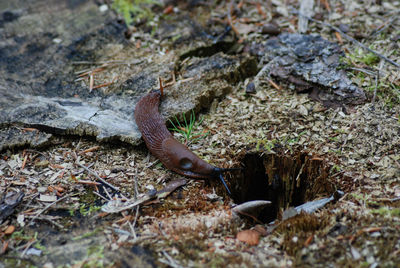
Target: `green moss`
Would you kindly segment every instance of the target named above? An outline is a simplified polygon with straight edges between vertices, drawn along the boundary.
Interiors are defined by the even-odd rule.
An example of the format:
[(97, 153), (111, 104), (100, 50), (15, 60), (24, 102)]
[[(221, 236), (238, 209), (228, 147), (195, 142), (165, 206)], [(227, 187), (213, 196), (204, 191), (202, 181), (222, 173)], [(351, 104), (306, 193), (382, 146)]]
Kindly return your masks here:
[(16, 256), (14, 257), (9, 257), (2, 259), (1, 260), (0, 264), (4, 264), (4, 267), (24, 267), (31, 268), (35, 268), (38, 266), (33, 265), (30, 261), (21, 259), (22, 258)]
[(104, 260), (104, 246), (100, 245), (97, 245), (90, 247), (87, 249), (87, 253), (85, 259), (74, 263), (74, 266), (87, 268), (98, 267), (112, 267), (112, 265), (105, 265)]
[(360, 60), (362, 62), (366, 64), (367, 65), (371, 65), (377, 63), (378, 63), (380, 58), (375, 54), (373, 53), (369, 53), (364, 55), (363, 56)]
[(336, 173), (341, 171), (341, 170), (340, 166), (339, 166), (335, 164), (331, 167), (330, 172), (331, 173)]
[(385, 206), (378, 209), (375, 209), (371, 210), (371, 213), (376, 214), (380, 214), (378, 215), (385, 216), (400, 217), (400, 208), (392, 208)]
[(71, 239), (74, 241), (79, 240), (90, 237), (96, 235), (100, 230), (101, 232), (101, 228), (97, 228), (91, 232), (86, 233), (80, 236), (78, 236)]
[(367, 52), (364, 50), (360, 48), (357, 48), (353, 54), (349, 54), (350, 59), (354, 62), (359, 63), (363, 63), (369, 66), (377, 63), (380, 61), (380, 58), (375, 54), (371, 52)]
[(112, 6), (113, 9), (124, 18), (125, 23), (129, 26), (135, 21), (139, 21), (143, 19), (147, 19), (149, 21), (153, 20), (155, 15), (149, 7), (149, 6), (153, 4), (160, 5), (162, 4), (158, 1), (154, 0), (114, 0)]

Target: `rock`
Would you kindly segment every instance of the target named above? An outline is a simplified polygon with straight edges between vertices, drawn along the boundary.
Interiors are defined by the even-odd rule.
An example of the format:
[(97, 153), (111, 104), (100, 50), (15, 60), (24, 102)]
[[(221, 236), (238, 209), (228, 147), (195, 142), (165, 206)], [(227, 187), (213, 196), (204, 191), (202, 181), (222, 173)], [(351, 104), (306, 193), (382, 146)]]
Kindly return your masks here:
[(343, 69), (339, 69), (340, 65), (340, 57), (344, 55), (339, 45), (328, 41), (317, 35), (309, 35), (284, 33), (275, 38), (268, 39), (262, 48), (257, 44), (254, 49), (249, 49), (255, 53), (260, 57), (261, 70), (254, 80), (257, 90), (261, 77), (269, 75), (279, 80), (283, 83), (289, 83), (295, 86), (297, 92), (309, 92), (312, 99), (319, 101), (329, 107), (333, 107), (342, 106), (346, 104), (362, 104), (366, 99), (365, 93), (350, 81)]
[[(146, 48), (131, 47), (124, 37), (125, 26), (118, 23), (112, 12), (101, 9), (93, 2), (87, 1), (74, 5), (66, 5), (54, 0), (52, 4), (41, 0), (34, 4), (48, 8), (35, 8), (33, 12), (19, 11), (18, 6), (24, 4), (16, 1), (14, 10), (8, 10), (7, 21), (0, 32), (0, 38), (5, 41), (0, 43), (0, 151), (8, 148), (25, 146), (36, 147), (52, 143), (54, 134), (87, 136), (94, 137), (99, 141), (119, 140), (135, 145), (141, 143), (141, 135), (134, 121), (133, 111), (138, 100), (150, 90), (158, 87), (158, 77), (169, 78), (173, 70), (182, 73), (187, 82), (179, 82), (166, 89), (160, 112), (167, 118), (184, 113), (189, 113), (191, 109), (199, 110), (209, 106), (214, 98), (223, 96), (231, 90), (231, 83), (255, 74), (256, 66), (255, 60), (240, 56), (229, 56), (221, 51), (229, 50), (233, 43), (223, 41), (214, 43), (213, 39), (206, 37), (204, 42), (204, 29), (196, 28), (196, 32), (188, 31), (187, 38), (179, 43), (179, 49), (164, 57), (159, 57)], [(93, 73), (95, 85), (113, 81), (113, 77), (119, 78), (109, 86), (90, 90), (89, 83), (77, 82), (77, 72), (83, 69), (95, 70), (97, 66), (103, 68)], [(163, 40), (169, 36), (169, 30), (180, 28), (162, 24), (158, 29), (158, 33)], [(24, 128), (35, 128), (35, 131), (24, 131)], [(177, 27), (188, 19), (177, 22)], [(48, 27), (48, 25), (60, 25), (57, 27)], [(95, 62), (107, 62), (102, 65)]]
[(278, 26), (274, 24), (270, 23), (267, 23), (262, 26), (261, 32), (262, 34), (277, 35), (281, 33), (281, 32)]

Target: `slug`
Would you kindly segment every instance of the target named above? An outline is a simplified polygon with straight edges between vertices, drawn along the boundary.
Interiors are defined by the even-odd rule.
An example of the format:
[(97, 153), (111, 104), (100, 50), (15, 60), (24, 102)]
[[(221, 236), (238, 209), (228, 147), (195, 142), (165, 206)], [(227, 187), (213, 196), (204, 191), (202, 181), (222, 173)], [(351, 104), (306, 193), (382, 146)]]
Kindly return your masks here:
[(219, 168), (212, 165), (201, 159), (191, 151), (187, 147), (176, 140), (168, 130), (165, 123), (158, 110), (161, 96), (163, 95), (161, 86), (161, 90), (154, 90), (141, 98), (136, 106), (134, 114), (135, 120), (149, 151), (163, 163), (165, 167), (179, 174), (192, 178), (201, 178), (206, 179), (219, 178), (222, 182), (228, 193), (231, 194), (222, 175), (224, 172), (237, 169), (229, 169)]

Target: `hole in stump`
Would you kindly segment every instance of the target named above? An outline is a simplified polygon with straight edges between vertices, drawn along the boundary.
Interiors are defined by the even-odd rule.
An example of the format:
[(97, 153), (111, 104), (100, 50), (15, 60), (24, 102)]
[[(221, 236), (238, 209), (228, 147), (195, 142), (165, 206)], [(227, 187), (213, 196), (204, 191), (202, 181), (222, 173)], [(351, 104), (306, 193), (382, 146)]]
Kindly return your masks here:
[(258, 217), (258, 219), (265, 223), (270, 222), (276, 219), (279, 212), (291, 207), (295, 207), (319, 197), (328, 197), (334, 192), (334, 185), (328, 180), (329, 174), (329, 167), (321, 158), (308, 155), (306, 152), (298, 152), (291, 155), (275, 154), (248, 153), (243, 155), (239, 159), (244, 169), (241, 173), (236, 175), (230, 180), (231, 186), (232, 196), (236, 204), (240, 204), (248, 201), (257, 200), (268, 200), (272, 202), (271, 206), (265, 207)]

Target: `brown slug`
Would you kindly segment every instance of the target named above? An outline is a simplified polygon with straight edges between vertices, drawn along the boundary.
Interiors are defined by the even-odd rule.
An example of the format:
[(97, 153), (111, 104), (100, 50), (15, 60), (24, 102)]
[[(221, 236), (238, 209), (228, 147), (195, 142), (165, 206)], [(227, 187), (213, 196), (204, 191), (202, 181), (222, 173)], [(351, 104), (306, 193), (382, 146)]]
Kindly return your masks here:
[(237, 170), (235, 169), (225, 169), (216, 167), (201, 159), (191, 151), (187, 147), (176, 140), (168, 130), (163, 119), (158, 110), (159, 105), (162, 94), (162, 86), (160, 90), (154, 90), (141, 98), (137, 104), (134, 113), (135, 121), (150, 152), (155, 156), (169, 169), (179, 174), (192, 178), (200, 178), (209, 179), (219, 177), (229, 194), (231, 194), (223, 178), (222, 173), (231, 170)]

